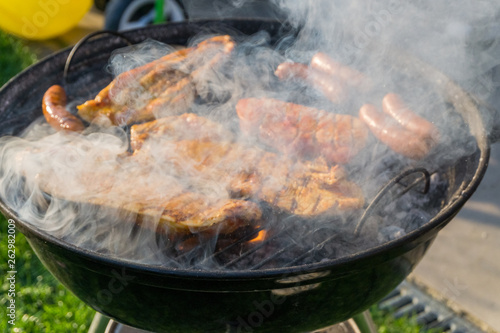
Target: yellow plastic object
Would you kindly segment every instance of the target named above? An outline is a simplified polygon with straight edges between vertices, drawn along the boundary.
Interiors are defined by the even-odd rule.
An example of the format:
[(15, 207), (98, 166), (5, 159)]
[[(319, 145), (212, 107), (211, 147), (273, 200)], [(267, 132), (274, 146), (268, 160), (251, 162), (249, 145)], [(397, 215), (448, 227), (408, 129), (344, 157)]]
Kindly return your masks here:
[(80, 20), (91, 7), (93, 0), (0, 0), (0, 29), (4, 30), (20, 37), (28, 39), (38, 40), (51, 38), (62, 34), (77, 25)]

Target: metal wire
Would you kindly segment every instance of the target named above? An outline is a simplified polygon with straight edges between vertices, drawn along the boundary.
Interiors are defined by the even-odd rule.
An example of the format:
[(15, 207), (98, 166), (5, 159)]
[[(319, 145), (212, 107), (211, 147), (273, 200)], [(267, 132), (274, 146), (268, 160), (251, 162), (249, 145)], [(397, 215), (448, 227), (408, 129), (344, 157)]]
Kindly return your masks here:
[(74, 56), (81, 46), (91, 39), (101, 35), (113, 35), (121, 38), (126, 41), (128, 46), (134, 45), (133, 44), (130, 39), (120, 33), (115, 31), (104, 30), (102, 31), (98, 31), (87, 35), (77, 42), (72, 49), (67, 57), (64, 69), (63, 76), (64, 82), (67, 83), (67, 80), (70, 66)]
[[(428, 192), (430, 185), (430, 174), (428, 170), (424, 168), (415, 168), (404, 171), (400, 174), (389, 181), (377, 194), (370, 204), (365, 210), (363, 214), (358, 222), (356, 227), (354, 233), (356, 237), (360, 234), (362, 228), (368, 217), (378, 208), (377, 205), (390, 190), (397, 184), (405, 186), (405, 189), (398, 195), (400, 196), (404, 195), (417, 185), (423, 180), (425, 181), (424, 186), (422, 193), (425, 194)], [(412, 174), (416, 173), (420, 173), (424, 176), (417, 179), (409, 185), (404, 185), (400, 183), (400, 181)]]

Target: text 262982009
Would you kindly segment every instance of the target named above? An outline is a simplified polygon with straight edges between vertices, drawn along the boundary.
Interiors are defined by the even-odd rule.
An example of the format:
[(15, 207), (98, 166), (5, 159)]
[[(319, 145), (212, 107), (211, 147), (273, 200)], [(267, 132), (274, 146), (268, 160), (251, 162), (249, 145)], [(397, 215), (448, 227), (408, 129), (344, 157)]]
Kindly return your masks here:
[(15, 229), (15, 221), (9, 218), (8, 223), (8, 228), (7, 232), (8, 238), (8, 251), (7, 255), (8, 259), (8, 266), (9, 270), (6, 275), (9, 287), (8, 290), (8, 296), (9, 300), (7, 304), (7, 317), (9, 317), (8, 323), (11, 325), (15, 325), (16, 313), (15, 300), (16, 294), (15, 290), (16, 276), (17, 270), (16, 272), (15, 257), (16, 257), (15, 250), (15, 242), (16, 238)]

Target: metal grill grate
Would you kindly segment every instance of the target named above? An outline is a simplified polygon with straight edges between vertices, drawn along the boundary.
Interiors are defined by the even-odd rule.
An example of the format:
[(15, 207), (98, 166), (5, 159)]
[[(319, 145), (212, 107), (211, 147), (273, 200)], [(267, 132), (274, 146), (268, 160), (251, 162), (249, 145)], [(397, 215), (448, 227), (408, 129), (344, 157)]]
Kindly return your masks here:
[[(255, 270), (272, 267), (278, 265), (282, 267), (288, 267), (306, 262), (314, 262), (316, 257), (334, 259), (338, 254), (333, 246), (339, 247), (342, 242), (339, 238), (338, 230), (326, 229), (316, 229), (306, 230), (302, 233), (295, 223), (290, 223), (289, 225), (278, 229), (267, 229), (268, 235), (265, 240), (251, 245), (252, 238), (253, 240), (263, 228), (259, 228), (215, 252), (201, 261), (193, 263), (196, 267), (204, 267), (205, 264), (211, 262), (218, 262), (224, 269), (246, 269)], [(176, 258), (179, 263), (189, 257), (193, 257), (193, 253), (188, 255), (184, 254)], [(300, 233), (302, 242), (297, 243), (298, 235)], [(336, 239), (336, 243), (331, 241)], [(289, 255), (293, 253), (296, 255)]]
[[(178, 264), (183, 265), (187, 264), (197, 269), (203, 269), (214, 264), (219, 268), (231, 270), (255, 270), (278, 267), (288, 267), (337, 258), (348, 253), (354, 249), (361, 249), (378, 244), (373, 235), (361, 237), (361, 230), (369, 217), (376, 215), (379, 209), (384, 207), (389, 200), (393, 201), (403, 196), (411, 190), (426, 196), (430, 186), (430, 172), (423, 168), (415, 168), (404, 171), (386, 183), (375, 196), (371, 203), (365, 207), (364, 214), (352, 216), (349, 221), (340, 220), (335, 223), (331, 223), (335, 228), (317, 226), (313, 227), (311, 221), (304, 221), (298, 218), (289, 219), (282, 223), (273, 223), (244, 234), (240, 238), (230, 239), (228, 243), (220, 242), (211, 254), (203, 249), (196, 248), (192, 251), (176, 254), (173, 258)], [(264, 241), (253, 243), (251, 241), (262, 231), (266, 231), (267, 235)], [(280, 221), (281, 217), (274, 215), (275, 221)], [(269, 216), (273, 216), (272, 212)]]

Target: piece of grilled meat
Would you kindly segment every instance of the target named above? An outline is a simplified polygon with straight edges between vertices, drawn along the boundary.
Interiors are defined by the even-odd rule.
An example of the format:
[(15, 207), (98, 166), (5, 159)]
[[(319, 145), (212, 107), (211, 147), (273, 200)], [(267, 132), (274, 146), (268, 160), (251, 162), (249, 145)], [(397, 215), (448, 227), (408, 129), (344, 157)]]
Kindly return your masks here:
[(247, 98), (239, 101), (235, 107), (240, 120), (240, 128), (245, 134), (257, 138), (263, 143), (275, 150), (296, 157), (310, 159), (324, 157), (329, 164), (346, 164), (367, 144), (368, 130), (362, 121), (349, 115), (334, 114), (314, 108), (269, 98)]
[(198, 87), (203, 84), (204, 76), (208, 71), (214, 70), (224, 61), (234, 48), (235, 44), (229, 36), (216, 36), (203, 41), (196, 46), (171, 53), (159, 59), (119, 75), (93, 99), (77, 107), (79, 116), (88, 122), (92, 122), (98, 117), (101, 123), (107, 122), (113, 125), (122, 125), (164, 117), (164, 116), (181, 114), (187, 111), (193, 103)]
[[(262, 212), (255, 202), (230, 198), (226, 191), (205, 190), (211, 185), (205, 183), (198, 187), (194, 180), (181, 179), (176, 174), (166, 171), (149, 158), (139, 158), (129, 155), (107, 155), (98, 153), (92, 149), (81, 153), (90, 156), (79, 156), (83, 159), (65, 175), (44, 169), (35, 176), (38, 187), (55, 198), (77, 203), (91, 204), (108, 209), (117, 210), (121, 216), (127, 216), (129, 220), (151, 229), (166, 232), (170, 235), (209, 233), (230, 234), (241, 228), (254, 227), (260, 223)], [(36, 153), (22, 155), (22, 158), (36, 159)], [(19, 165), (30, 165), (27, 160)], [(69, 144), (68, 149), (76, 149)], [(26, 169), (26, 173), (34, 171)], [(65, 154), (60, 151), (56, 154)]]
[(208, 141), (233, 141), (234, 137), (233, 133), (222, 125), (203, 117), (190, 113), (186, 113), (178, 116), (170, 116), (147, 122), (131, 126), (130, 133), (130, 141), (131, 149), (135, 151), (141, 148), (144, 142), (160, 144), (165, 141), (193, 140)]
[[(155, 159), (165, 167), (175, 171), (181, 178), (189, 179), (199, 184), (209, 183), (216, 184), (226, 189), (233, 198), (239, 198), (257, 201), (263, 201), (288, 213), (308, 217), (328, 215), (335, 215), (361, 208), (364, 203), (363, 193), (360, 187), (347, 179), (345, 171), (339, 166), (330, 167), (324, 160), (318, 159), (304, 162), (296, 161), (286, 156), (280, 155), (254, 147), (250, 147), (238, 142), (232, 142), (221, 140), (180, 140), (180, 136), (172, 136), (173, 140), (163, 144), (164, 150), (154, 150)], [(152, 151), (139, 149), (134, 152), (134, 156), (140, 159), (146, 159), (150, 158)], [(136, 139), (136, 146), (144, 146), (146, 143)]]

